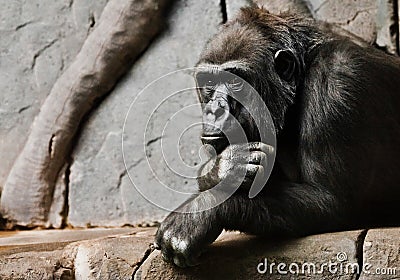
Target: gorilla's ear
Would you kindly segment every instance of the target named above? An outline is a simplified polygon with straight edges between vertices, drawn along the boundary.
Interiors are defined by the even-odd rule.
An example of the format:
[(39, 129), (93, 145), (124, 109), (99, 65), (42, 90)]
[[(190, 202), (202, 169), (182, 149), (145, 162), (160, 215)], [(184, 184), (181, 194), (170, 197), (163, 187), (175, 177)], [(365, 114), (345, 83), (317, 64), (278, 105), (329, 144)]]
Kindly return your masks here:
[(296, 77), (296, 73), (298, 66), (298, 61), (296, 57), (292, 51), (290, 50), (279, 50), (275, 53), (274, 62), (275, 70), (276, 70), (278, 74), (281, 78), (282, 79), (290, 83), (291, 82), (295, 82)]

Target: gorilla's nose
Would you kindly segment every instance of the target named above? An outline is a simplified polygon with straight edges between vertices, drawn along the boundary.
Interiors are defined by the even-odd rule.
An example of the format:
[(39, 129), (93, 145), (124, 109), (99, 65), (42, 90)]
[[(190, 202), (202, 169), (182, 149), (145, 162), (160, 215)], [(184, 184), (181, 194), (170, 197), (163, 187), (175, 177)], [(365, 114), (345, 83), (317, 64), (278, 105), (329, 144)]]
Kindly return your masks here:
[(204, 121), (211, 126), (212, 126), (217, 130), (222, 130), (229, 116), (229, 107), (226, 101), (221, 98), (216, 98), (216, 99), (209, 102), (206, 107), (204, 113)]
[(229, 114), (227, 102), (225, 100), (217, 99), (210, 104), (209, 110), (209, 114), (210, 114), (214, 115), (216, 120), (218, 120), (222, 119), (224, 115)]

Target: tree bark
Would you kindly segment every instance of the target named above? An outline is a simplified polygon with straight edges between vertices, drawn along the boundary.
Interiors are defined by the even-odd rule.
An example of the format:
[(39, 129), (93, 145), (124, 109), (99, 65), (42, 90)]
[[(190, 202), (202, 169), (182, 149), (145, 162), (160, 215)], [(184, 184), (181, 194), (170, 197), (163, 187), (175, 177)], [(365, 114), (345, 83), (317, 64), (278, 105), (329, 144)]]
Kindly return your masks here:
[(16, 225), (32, 227), (37, 226), (46, 226), (47, 219), (58, 174), (65, 163), (71, 148), (71, 143), (83, 118), (91, 109), (95, 100), (101, 98), (111, 91), (119, 79), (146, 48), (164, 25), (163, 16), (165, 10), (171, 0), (111, 0), (104, 9), (99, 24), (88, 37), (79, 53), (71, 65), (59, 78), (46, 99), (32, 125), (28, 139), (21, 153), (17, 159), (6, 181), (1, 197), (1, 214), (12, 225)]

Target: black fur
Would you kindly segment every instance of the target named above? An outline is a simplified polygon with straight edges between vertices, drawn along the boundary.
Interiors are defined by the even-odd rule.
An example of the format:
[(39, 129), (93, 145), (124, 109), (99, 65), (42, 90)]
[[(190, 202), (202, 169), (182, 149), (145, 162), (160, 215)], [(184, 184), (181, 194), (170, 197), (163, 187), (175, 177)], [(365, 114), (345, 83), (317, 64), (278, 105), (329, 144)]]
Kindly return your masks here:
[[(312, 21), (289, 15), (275, 16), (260, 8), (247, 8), (242, 10), (238, 17), (224, 26), (221, 31), (210, 41), (202, 55), (199, 64), (220, 65), (229, 61), (245, 62), (248, 67), (243, 76), (260, 94), (271, 112), (277, 131), (277, 147), (276, 162), (271, 176), (262, 192), (255, 198), (249, 200), (247, 191), (241, 189), (224, 203), (210, 210), (194, 214), (171, 213), (162, 224), (157, 234), (156, 241), (166, 259), (180, 266), (194, 265), (201, 250), (215, 239), (223, 229), (235, 230), (267, 236), (276, 235), (296, 236), (324, 232), (384, 225), (400, 224), (400, 60), (350, 38), (338, 35)], [(278, 50), (287, 50), (294, 55), (295, 73), (289, 80), (283, 79), (276, 70), (274, 56)], [(201, 189), (211, 189), (218, 181), (215, 170), (198, 181)], [(185, 204), (182, 208), (194, 210), (202, 203), (208, 203), (214, 198), (202, 193), (199, 197)], [(189, 243), (186, 249), (178, 248), (171, 241), (171, 236)], [(165, 236), (167, 230), (172, 234)], [(260, 139), (248, 139), (255, 142)]]

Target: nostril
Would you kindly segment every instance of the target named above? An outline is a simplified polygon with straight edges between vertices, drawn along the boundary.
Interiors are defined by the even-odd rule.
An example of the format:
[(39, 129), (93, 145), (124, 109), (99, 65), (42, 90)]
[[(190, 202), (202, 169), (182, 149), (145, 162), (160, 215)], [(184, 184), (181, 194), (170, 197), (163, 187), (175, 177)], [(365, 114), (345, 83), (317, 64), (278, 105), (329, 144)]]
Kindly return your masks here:
[(222, 116), (224, 115), (225, 111), (225, 109), (220, 107), (219, 107), (215, 110), (215, 114), (214, 112), (216, 119), (218, 119)]

